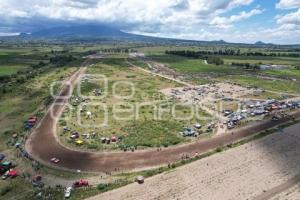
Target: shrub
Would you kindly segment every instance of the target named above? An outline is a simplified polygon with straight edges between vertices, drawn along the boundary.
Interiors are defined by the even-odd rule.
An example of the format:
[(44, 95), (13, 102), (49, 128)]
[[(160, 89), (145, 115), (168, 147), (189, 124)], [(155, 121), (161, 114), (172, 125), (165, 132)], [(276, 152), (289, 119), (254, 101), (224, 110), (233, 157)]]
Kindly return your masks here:
[(95, 143), (91, 143), (89, 144), (88, 144), (87, 148), (90, 149), (98, 149), (98, 145)]
[(98, 184), (97, 189), (101, 191), (106, 191), (106, 189), (107, 189), (109, 185), (108, 184), (100, 183), (102, 184)]
[(216, 150), (216, 152), (222, 152), (223, 151), (222, 147), (217, 147)]
[(13, 187), (12, 189), (12, 186), (5, 186), (5, 187), (0, 189), (0, 195), (3, 196), (7, 194), (8, 192), (12, 191)]

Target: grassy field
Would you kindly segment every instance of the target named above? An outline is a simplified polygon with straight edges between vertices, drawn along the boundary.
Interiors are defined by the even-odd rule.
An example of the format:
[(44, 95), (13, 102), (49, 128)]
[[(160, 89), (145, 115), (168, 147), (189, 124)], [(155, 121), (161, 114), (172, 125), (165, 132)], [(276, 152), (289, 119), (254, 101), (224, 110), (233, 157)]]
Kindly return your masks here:
[(267, 75), (272, 75), (284, 78), (288, 77), (293, 78), (300, 78), (300, 70), (292, 69), (284, 69), (280, 70), (267, 70), (262, 72)]
[[(260, 93), (255, 95), (249, 95), (243, 96), (243, 98), (252, 99), (259, 99), (263, 100), (270, 99), (283, 100), (286, 96), (287, 95), (282, 95), (277, 93), (265, 91), (265, 92)], [(295, 96), (288, 95), (288, 97), (293, 97)]]
[[(22, 158), (18, 158), (14, 145), (17, 142), (24, 143), (24, 138), (29, 132), (24, 130), (23, 126), (24, 121), (31, 115), (36, 114), (41, 118), (43, 111), (37, 113), (38, 108), (42, 108), (43, 104), (48, 101), (50, 93), (50, 84), (54, 81), (64, 78), (74, 72), (75, 68), (62, 69), (53, 69), (49, 70), (35, 78), (17, 86), (13, 86), (12, 92), (1, 95), (0, 100), (0, 152), (5, 153), (8, 159), (18, 166), (17, 170), (21, 173), (28, 171), (32, 171), (32, 167), (30, 162)], [(28, 199), (30, 195), (32, 197), (34, 190), (29, 182), (20, 177), (10, 180), (0, 181), (0, 199)], [(17, 138), (12, 137), (13, 134), (18, 134)], [(43, 170), (39, 172), (42, 173)]]
[(211, 73), (222, 74), (232, 74), (241, 73), (241, 70), (235, 67), (227, 66), (223, 65), (218, 66), (210, 64), (206, 64), (203, 60), (199, 59), (191, 59), (179, 56), (167, 55), (154, 55), (156, 56), (151, 56), (150, 58), (158, 62), (160, 62), (166, 64), (171, 68), (183, 73), (203, 73), (207, 74)]
[(2, 76), (15, 74), (20, 70), (25, 68), (22, 66), (14, 65), (12, 66), (1, 66), (0, 69), (0, 76)]
[(261, 88), (267, 90), (280, 92), (285, 93), (300, 94), (300, 83), (286, 80), (273, 80), (258, 78), (254, 76), (231, 76), (227, 77), (220, 77), (219, 80), (222, 81), (230, 81), (246, 86), (253, 86), (259, 88)]
[[(168, 100), (159, 90), (161, 89), (181, 86), (180, 84), (160, 77), (150, 75), (135, 68), (130, 67), (120, 61), (107, 60), (88, 69), (88, 73), (105, 75), (108, 79), (108, 87), (107, 96), (100, 100), (91, 102), (103, 103), (107, 106), (108, 116), (108, 123), (107, 127), (97, 128), (86, 128), (78, 126), (76, 122), (78, 107), (65, 113), (65, 116), (72, 116), (66, 123), (62, 123), (60, 134), (62, 141), (74, 147), (75, 143), (68, 139), (70, 135), (62, 131), (62, 127), (66, 125), (73, 131), (77, 131), (80, 133), (96, 133), (95, 138), (86, 139), (82, 139), (84, 142), (81, 148), (86, 148), (94, 150), (117, 149), (127, 146), (133, 146), (139, 148), (174, 145), (187, 140), (178, 134), (182, 130), (184, 126), (189, 126), (195, 124), (196, 122), (200, 123), (205, 122), (198, 120), (194, 115), (192, 119), (186, 120), (175, 120), (172, 116), (172, 107), (175, 102)], [(82, 125), (95, 124), (102, 124), (105, 118), (105, 110), (100, 106), (87, 106), (81, 114), (81, 118), (84, 124)], [(94, 89), (103, 89), (103, 82), (85, 81), (82, 84), (82, 90), (84, 95), (93, 95)], [(190, 114), (190, 107), (181, 105), (176, 107), (175, 113), (177, 117), (187, 118)], [(124, 138), (119, 144), (101, 144), (100, 137), (110, 137), (114, 135)], [(86, 111), (91, 111), (95, 117), (88, 119), (86, 115)], [(115, 89), (115, 93), (122, 98), (113, 95), (113, 85), (121, 81)], [(121, 118), (121, 120), (116, 119), (115, 109), (121, 109), (122, 112), (117, 113), (117, 118)], [(131, 86), (135, 87), (132, 97), (124, 97), (132, 94)], [(158, 117), (157, 108), (163, 111)], [(199, 111), (199, 116), (207, 115), (203, 112)]]
[(26, 48), (15, 48), (9, 47), (5, 48), (0, 46), (0, 76), (12, 75), (15, 74), (21, 70), (25, 70), (30, 68), (31, 65), (37, 64), (42, 61), (47, 63), (47, 59), (46, 55), (50, 53), (50, 49), (44, 48), (34, 48), (30, 47)]
[(300, 64), (300, 58), (286, 57), (279, 57), (261, 56), (220, 56), (224, 59), (225, 63), (226, 64), (230, 64), (233, 62), (237, 62), (255, 64), (267, 64), (286, 65), (290, 66), (292, 65), (296, 65), (296, 66)]
[[(192, 59), (184, 57), (172, 55), (167, 55), (162, 53), (160, 54), (156, 54), (150, 55), (150, 58), (158, 62), (164, 63), (171, 68), (172, 68), (181, 73), (186, 74), (186, 79), (196, 84), (206, 84), (211, 82), (228, 80), (245, 85), (249, 85), (262, 88), (268, 90), (280, 92), (295, 93), (299, 93), (299, 82), (297, 82), (286, 80), (287, 78), (294, 79), (300, 79), (300, 70), (295, 69), (294, 66), (298, 66), (300, 63), (300, 58), (284, 57), (278, 57), (262, 56), (258, 57), (250, 56), (220, 56), (225, 62), (225, 64), (220, 66), (205, 64), (203, 60), (199, 59)], [(275, 70), (264, 70), (252, 71), (246, 70), (242, 67), (235, 67), (230, 65), (233, 62), (256, 64), (274, 64), (287, 66), (287, 69)], [(278, 78), (283, 80), (275, 81), (256, 77), (259, 74), (265, 76), (269, 76)], [(274, 94), (268, 94), (264, 96), (272, 97), (277, 96)]]

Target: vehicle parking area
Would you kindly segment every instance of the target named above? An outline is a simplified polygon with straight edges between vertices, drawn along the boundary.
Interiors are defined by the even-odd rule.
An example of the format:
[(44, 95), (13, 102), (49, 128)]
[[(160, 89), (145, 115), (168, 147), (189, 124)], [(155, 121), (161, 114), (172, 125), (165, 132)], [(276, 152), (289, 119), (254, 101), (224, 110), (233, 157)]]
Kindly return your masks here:
[[(300, 108), (300, 97), (294, 97), (290, 99), (263, 99), (249, 98), (250, 95), (254, 97), (264, 93), (265, 91), (261, 89), (249, 87), (244, 87), (240, 85), (225, 82), (223, 83), (210, 84), (190, 87), (171, 88), (160, 90), (171, 99), (181, 103), (198, 106), (212, 116), (211, 123), (205, 125), (208, 131), (213, 131), (217, 134), (221, 134), (229, 132), (233, 129), (245, 125), (250, 122), (256, 122), (269, 117), (271, 120), (276, 121), (282, 118), (289, 116), (289, 111)], [(194, 129), (188, 129), (189, 133), (194, 133)]]
[[(227, 83), (218, 83), (216, 84), (210, 84), (191, 87), (170, 88), (162, 90), (161, 91), (166, 95), (173, 99), (179, 100), (182, 102), (192, 104), (200, 104), (210, 109), (212, 113), (217, 110), (217, 103), (222, 100), (227, 101), (239, 100), (245, 96), (257, 93), (262, 91), (256, 89), (250, 88), (246, 88), (238, 85)], [(215, 108), (210, 106), (214, 104)]]

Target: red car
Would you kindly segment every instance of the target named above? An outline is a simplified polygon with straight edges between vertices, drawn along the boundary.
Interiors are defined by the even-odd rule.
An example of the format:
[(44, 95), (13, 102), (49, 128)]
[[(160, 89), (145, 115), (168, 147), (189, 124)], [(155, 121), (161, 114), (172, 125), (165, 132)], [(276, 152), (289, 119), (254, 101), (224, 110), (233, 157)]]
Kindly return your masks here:
[(86, 180), (78, 180), (80, 181), (76, 181), (73, 183), (73, 187), (76, 188), (81, 187), (85, 187), (89, 186), (89, 182)]

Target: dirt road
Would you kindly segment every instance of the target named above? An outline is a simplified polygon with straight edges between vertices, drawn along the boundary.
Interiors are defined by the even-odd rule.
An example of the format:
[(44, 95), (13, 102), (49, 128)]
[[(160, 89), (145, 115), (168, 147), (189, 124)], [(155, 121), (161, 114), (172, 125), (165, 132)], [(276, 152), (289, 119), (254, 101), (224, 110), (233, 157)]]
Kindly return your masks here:
[[(35, 159), (44, 164), (71, 170), (77, 170), (95, 172), (108, 172), (113, 171), (117, 168), (124, 170), (134, 170), (143, 168), (147, 168), (174, 162), (180, 160), (183, 154), (195, 155), (195, 152), (202, 153), (217, 147), (240, 139), (254, 134), (262, 130), (273, 127), (281, 123), (288, 121), (290, 119), (283, 119), (277, 122), (267, 121), (262, 122), (261, 124), (243, 128), (239, 130), (235, 130), (233, 134), (226, 134), (192, 143), (183, 145), (166, 148), (159, 152), (156, 151), (156, 149), (150, 150), (131, 152), (113, 152), (101, 153), (83, 152), (69, 149), (61, 145), (56, 138), (56, 130), (57, 120), (63, 111), (68, 100), (68, 98), (54, 100), (57, 105), (49, 109), (49, 110), (39, 124), (37, 128), (35, 128), (27, 141), (25, 147), (29, 154)], [(73, 88), (78, 80), (79, 76), (86, 70), (82, 67), (78, 72), (71, 77), (70, 81), (71, 85), (64, 88), (60, 95), (72, 94)], [(59, 158), (61, 161), (57, 164), (51, 164), (50, 159), (54, 157)], [(300, 117), (300, 111), (298, 111), (296, 116)]]
[[(189, 87), (193, 87), (195, 86), (187, 82), (180, 80), (177, 79), (169, 76), (153, 72), (149, 70), (147, 70), (143, 68), (137, 66), (128, 61), (127, 62), (128, 64), (136, 68), (137, 68), (137, 69), (150, 74), (156, 76), (162, 77), (162, 78), (170, 80), (186, 86)], [(152, 68), (152, 65), (149, 63), (146, 64), (150, 67), (148, 68)]]
[(100, 199), (111, 200), (119, 199), (126, 200), (169, 200), (173, 199), (180, 200), (221, 200), (242, 200), (246, 199), (253, 200), (265, 200), (269, 199), (278, 200), (298, 200), (300, 196), (299, 183), (300, 185), (300, 131), (299, 133), (300, 123), (287, 128), (281, 133), (275, 133), (266, 137), (200, 160), (178, 168), (173, 171), (165, 173), (146, 179), (144, 184), (140, 185), (135, 183), (126, 186), (88, 199), (89, 200), (96, 200)]

